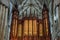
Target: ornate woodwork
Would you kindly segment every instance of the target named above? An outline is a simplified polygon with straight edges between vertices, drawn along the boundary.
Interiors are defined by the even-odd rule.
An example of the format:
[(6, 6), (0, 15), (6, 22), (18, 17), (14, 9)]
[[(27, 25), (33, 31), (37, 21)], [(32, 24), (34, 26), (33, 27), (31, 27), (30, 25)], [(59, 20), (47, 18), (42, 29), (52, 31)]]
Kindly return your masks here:
[[(42, 12), (43, 17), (42, 15), (42, 19), (39, 19), (35, 16), (32, 17), (31, 11), (29, 17), (25, 16), (24, 18), (24, 15), (22, 19), (18, 19), (19, 17), (18, 16), (18, 12), (17, 8), (14, 8), (12, 18), (12, 23), (11, 27), (10, 40), (51, 40), (50, 30), (49, 23), (49, 19), (48, 10), (45, 4), (44, 4)], [(26, 12), (26, 14), (27, 14), (27, 13)]]
[(17, 40), (17, 33), (18, 21), (18, 13), (17, 6), (15, 5), (16, 8), (13, 8), (12, 12), (13, 14), (12, 13), (12, 18), (11, 29), (10, 36), (10, 40)]
[(49, 22), (49, 18), (48, 9), (44, 3), (42, 13), (43, 17), (42, 15), (43, 19), (42, 18), (43, 21), (44, 33), (45, 40), (51, 40), (50, 29)]

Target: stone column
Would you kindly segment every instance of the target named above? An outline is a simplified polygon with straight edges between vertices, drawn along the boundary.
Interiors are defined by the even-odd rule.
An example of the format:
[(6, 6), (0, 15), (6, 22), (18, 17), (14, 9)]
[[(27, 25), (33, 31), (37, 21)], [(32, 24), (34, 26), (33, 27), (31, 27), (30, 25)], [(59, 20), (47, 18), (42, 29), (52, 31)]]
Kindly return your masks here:
[(5, 16), (5, 20), (4, 29), (4, 40), (7, 40), (8, 39), (7, 35), (8, 37), (8, 31), (7, 33), (8, 27), (8, 8), (6, 8)]
[(2, 27), (1, 27), (2, 15), (2, 4), (0, 4), (0, 40), (1, 40), (1, 31)]
[(60, 30), (60, 5), (58, 8), (58, 25), (59, 25), (58, 29)]
[(4, 38), (4, 30), (5, 18), (5, 6), (3, 4), (2, 8), (3, 7), (2, 11), (1, 20), (1, 40), (5, 39)]

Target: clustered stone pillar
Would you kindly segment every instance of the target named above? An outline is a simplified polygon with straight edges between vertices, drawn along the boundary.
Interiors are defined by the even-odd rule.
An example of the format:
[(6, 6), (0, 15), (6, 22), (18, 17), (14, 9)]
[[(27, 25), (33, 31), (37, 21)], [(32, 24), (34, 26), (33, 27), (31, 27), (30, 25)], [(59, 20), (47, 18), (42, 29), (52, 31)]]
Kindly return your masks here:
[[(0, 40), (5, 40), (7, 36), (8, 33), (7, 32), (6, 30), (9, 28), (7, 28), (8, 26), (8, 21), (7, 23), (8, 19), (8, 7), (2, 3), (0, 3)], [(6, 34), (6, 33), (7, 33), (7, 34)]]

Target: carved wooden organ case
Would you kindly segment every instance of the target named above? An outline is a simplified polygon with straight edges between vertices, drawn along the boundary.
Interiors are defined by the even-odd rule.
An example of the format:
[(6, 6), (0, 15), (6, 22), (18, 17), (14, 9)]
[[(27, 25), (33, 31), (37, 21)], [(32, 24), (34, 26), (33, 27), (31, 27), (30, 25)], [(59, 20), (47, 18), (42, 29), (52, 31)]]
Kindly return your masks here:
[[(44, 5), (42, 12), (42, 16), (43, 14), (42, 19), (38, 19), (38, 18), (34, 16), (32, 18), (31, 13), (29, 17), (25, 16), (26, 17), (22, 17), (24, 18), (20, 20), (21, 19), (17, 19), (19, 18), (18, 15), (18, 11), (15, 7), (13, 11), (12, 22), (10, 36), (10, 40), (51, 40), (50, 29), (49, 25), (49, 21), (48, 10), (46, 6)], [(23, 16), (24, 16), (24, 15), (23, 14)]]

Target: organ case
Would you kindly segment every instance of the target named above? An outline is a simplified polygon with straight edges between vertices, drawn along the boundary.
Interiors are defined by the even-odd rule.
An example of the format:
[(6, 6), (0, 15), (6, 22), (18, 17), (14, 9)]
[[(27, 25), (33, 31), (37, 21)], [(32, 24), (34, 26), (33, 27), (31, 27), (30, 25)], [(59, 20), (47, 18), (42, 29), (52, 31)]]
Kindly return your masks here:
[(16, 12), (19, 12), (15, 9), (13, 13), (12, 19), (12, 23), (11, 30), (10, 40), (51, 40), (51, 39), (50, 35), (51, 37), (50, 32), (49, 21), (48, 10), (44, 4), (42, 12), (42, 16), (43, 14), (42, 19), (38, 19), (38, 18), (34, 16), (32, 18), (31, 13), (29, 17), (26, 16), (28, 15), (24, 16), (23, 17), (21, 20), (17, 18), (20, 18), (18, 17), (18, 13)]
[(42, 18), (43, 21), (44, 33), (45, 40), (51, 40), (50, 28), (49, 22), (49, 18), (48, 9), (46, 5), (44, 3), (42, 13), (43, 17), (42, 15), (43, 19)]

